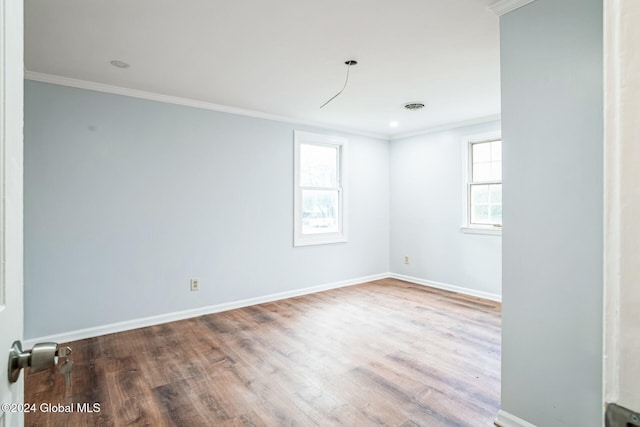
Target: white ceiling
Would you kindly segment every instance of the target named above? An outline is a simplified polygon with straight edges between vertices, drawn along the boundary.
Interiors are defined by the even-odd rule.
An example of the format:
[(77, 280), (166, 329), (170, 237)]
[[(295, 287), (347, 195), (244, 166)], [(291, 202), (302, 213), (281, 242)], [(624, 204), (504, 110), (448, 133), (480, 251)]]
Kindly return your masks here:
[[(500, 114), (499, 55), (498, 17), (488, 10), (486, 0), (173, 0), (25, 0), (25, 67), (30, 71), (228, 106), (385, 136), (394, 136), (459, 122), (471, 121)], [(344, 93), (324, 108), (318, 108), (343, 86), (347, 59), (356, 59), (360, 64), (351, 68), (349, 83)], [(409, 101), (423, 101), (428, 107), (420, 111), (405, 111), (401, 106)], [(130, 63), (129, 69), (118, 69), (109, 64), (112, 59)], [(391, 128), (389, 122), (399, 121), (399, 127)]]

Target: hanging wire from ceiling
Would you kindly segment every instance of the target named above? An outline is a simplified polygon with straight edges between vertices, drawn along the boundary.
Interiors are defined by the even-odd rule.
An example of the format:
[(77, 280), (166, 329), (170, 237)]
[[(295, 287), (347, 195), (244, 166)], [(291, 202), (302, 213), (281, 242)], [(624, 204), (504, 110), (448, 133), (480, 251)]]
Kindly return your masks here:
[(320, 106), (320, 110), (341, 94), (345, 89), (347, 85), (349, 78), (349, 71), (351, 67), (357, 65), (357, 61), (355, 60), (349, 60), (345, 62), (345, 65), (347, 65), (347, 70), (345, 82), (343, 88), (336, 94), (328, 100), (322, 105)]

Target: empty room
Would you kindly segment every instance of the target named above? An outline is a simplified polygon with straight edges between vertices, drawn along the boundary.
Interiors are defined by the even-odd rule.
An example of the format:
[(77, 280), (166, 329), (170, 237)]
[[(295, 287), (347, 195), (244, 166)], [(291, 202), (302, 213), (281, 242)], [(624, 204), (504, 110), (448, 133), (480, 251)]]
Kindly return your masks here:
[(9, 368), (2, 370), (0, 426), (236, 425), (589, 427), (637, 425), (638, 386), (624, 381), (638, 371), (632, 338), (639, 331), (633, 311), (636, 246), (625, 244), (626, 223), (635, 225), (634, 148), (628, 142), (635, 122), (623, 114), (634, 106), (625, 66), (623, 41), (636, 39), (622, 30), (639, 11), (599, 0), (467, 0), (187, 1), (1, 0), (3, 5), (2, 276), (0, 299), (0, 336), (9, 353)]

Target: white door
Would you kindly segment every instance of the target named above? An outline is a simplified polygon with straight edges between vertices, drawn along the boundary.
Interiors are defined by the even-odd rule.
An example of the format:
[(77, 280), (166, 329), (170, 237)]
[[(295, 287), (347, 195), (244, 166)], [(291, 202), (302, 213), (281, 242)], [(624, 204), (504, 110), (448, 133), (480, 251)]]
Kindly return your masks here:
[(0, 0), (0, 350), (0, 402), (3, 406), (0, 410), (0, 427), (11, 426), (20, 426), (24, 424), (22, 412), (6, 412), (7, 404), (20, 404), (23, 400), (23, 373), (17, 382), (10, 384), (8, 377), (8, 366), (9, 350), (14, 340), (22, 340), (23, 326), (23, 248), (22, 244), (23, 216), (23, 184), (22, 180), (23, 170), (23, 78), (24, 74), (23, 59), (23, 2), (18, 0)]

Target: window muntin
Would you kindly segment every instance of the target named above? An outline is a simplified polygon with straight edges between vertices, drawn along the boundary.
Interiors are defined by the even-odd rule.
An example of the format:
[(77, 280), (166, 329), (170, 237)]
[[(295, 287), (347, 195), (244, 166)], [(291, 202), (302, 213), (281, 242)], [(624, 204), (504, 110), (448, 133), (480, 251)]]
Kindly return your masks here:
[(346, 242), (346, 230), (344, 170), (344, 164), (346, 143), (345, 139), (297, 131), (295, 135), (295, 191), (294, 246), (300, 246), (331, 243)]

